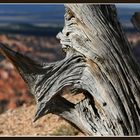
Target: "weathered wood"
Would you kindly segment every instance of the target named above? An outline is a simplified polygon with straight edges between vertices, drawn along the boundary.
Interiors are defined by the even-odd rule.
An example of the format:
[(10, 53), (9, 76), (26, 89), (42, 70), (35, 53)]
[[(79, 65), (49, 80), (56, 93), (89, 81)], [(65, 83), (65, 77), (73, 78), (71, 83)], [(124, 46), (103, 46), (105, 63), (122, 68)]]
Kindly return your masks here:
[[(112, 126), (114, 126), (114, 130), (111, 130), (112, 134), (118, 135), (133, 135), (140, 133), (139, 129), (140, 123), (140, 113), (139, 109), (140, 105), (140, 81), (139, 83), (140, 77), (139, 68), (132, 54), (127, 40), (117, 19), (116, 8), (112, 5), (86, 5), (81, 4), (77, 5), (66, 5), (67, 9), (67, 12), (65, 16), (65, 26), (62, 32), (59, 36), (61, 40), (61, 44), (65, 47), (73, 48), (76, 51), (86, 56), (86, 64), (88, 64), (83, 73), (84, 79), (87, 83), (85, 84), (89, 87), (81, 87), (88, 91), (97, 101), (106, 115), (99, 115), (101, 121), (105, 120), (105, 123), (112, 123)], [(105, 132), (111, 134), (103, 130), (104, 122), (102, 122), (102, 126), (103, 136)], [(108, 131), (110, 127), (105, 127)], [(86, 73), (90, 73), (90, 75), (85, 75)]]
[[(11, 50), (3, 44), (0, 45), (1, 52), (9, 58), (13, 62), (25, 81), (27, 82), (31, 92), (35, 97), (38, 105), (37, 112), (35, 116), (35, 120), (51, 112), (62, 117), (82, 130), (85, 134), (102, 136), (109, 135), (140, 135), (140, 69), (130, 49), (129, 44), (122, 30), (120, 23), (118, 22), (116, 10), (114, 5), (104, 5), (82, 4), (66, 4), (65, 25), (63, 31), (56, 36), (60, 39), (63, 49), (66, 53), (66, 58), (58, 62), (50, 63), (42, 63), (42, 64), (35, 62), (24, 56)], [(78, 89), (83, 91), (85, 98), (76, 104), (72, 103), (63, 97), (62, 98), (63, 90), (70, 90), (71, 94), (78, 94)], [(71, 92), (76, 91), (76, 93)]]
[(140, 32), (140, 12), (134, 12), (136, 13), (132, 16), (131, 20), (135, 28)]

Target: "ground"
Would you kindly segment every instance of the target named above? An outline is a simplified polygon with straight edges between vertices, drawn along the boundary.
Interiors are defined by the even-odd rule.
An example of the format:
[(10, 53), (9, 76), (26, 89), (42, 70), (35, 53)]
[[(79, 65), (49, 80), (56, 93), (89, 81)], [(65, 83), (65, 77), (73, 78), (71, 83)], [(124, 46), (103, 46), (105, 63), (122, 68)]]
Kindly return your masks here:
[(0, 135), (3, 136), (56, 136), (60, 135), (67, 136), (84, 136), (84, 135), (61, 118), (57, 116), (52, 114), (48, 114), (48, 115), (41, 118), (38, 121), (34, 122), (33, 121), (34, 116), (35, 112), (35, 105), (29, 105), (31, 106), (24, 105), (23, 106), (13, 110), (9, 110), (4, 113), (0, 115)]

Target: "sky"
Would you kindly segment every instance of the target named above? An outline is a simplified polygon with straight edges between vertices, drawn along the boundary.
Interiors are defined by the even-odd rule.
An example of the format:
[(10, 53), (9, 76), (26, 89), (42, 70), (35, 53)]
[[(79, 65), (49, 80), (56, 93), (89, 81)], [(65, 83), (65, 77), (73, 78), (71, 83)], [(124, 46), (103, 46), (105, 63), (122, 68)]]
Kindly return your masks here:
[[(62, 4), (2, 4), (1, 2), (0, 7), (0, 24), (20, 22), (35, 24), (42, 24), (40, 25), (47, 24), (53, 24), (51, 23), (58, 24), (62, 24), (63, 26), (64, 20), (64, 5)], [(121, 20), (128, 20), (132, 15), (136, 8), (136, 11), (140, 10), (140, 4), (132, 4), (134, 3), (128, 4), (121, 4), (117, 3), (116, 5), (118, 9), (118, 12), (120, 15)], [(123, 8), (128, 10), (122, 10)]]
[(64, 12), (64, 5), (56, 4), (0, 4), (0, 24), (8, 23), (20, 22), (24, 22), (38, 24), (53, 23), (58, 24), (56, 23), (63, 24)]
[(129, 4), (122, 3), (124, 4), (120, 3), (121, 4), (117, 3), (116, 6), (124, 8), (131, 8), (135, 9), (140, 8), (140, 3), (127, 3)]
[[(0, 11), (5, 11), (5, 10), (9, 11), (13, 11), (15, 10), (20, 11), (24, 11), (29, 10), (27, 11), (34, 12), (36, 10), (38, 12), (50, 10), (52, 10), (52, 11), (56, 9), (59, 10), (60, 10), (64, 9), (64, 5), (62, 4), (44, 4), (46, 3), (42, 4), (13, 4), (15, 3), (11, 4), (4, 4), (0, 3)], [(118, 3), (114, 4), (118, 7), (129, 8), (129, 7), (134, 8), (140, 8), (140, 3), (126, 3), (128, 4), (121, 3)]]

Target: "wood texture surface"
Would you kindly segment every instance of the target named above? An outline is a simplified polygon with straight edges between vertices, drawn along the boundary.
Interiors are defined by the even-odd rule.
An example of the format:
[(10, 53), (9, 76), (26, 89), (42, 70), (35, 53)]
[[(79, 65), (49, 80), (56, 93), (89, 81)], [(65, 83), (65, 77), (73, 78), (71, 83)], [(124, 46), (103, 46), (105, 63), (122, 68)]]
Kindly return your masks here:
[[(9, 49), (3, 44), (0, 45), (2, 54), (4, 54), (13, 62), (25, 81), (26, 81), (30, 89), (31, 93), (35, 96), (37, 104), (37, 111), (35, 116), (35, 120), (51, 112), (62, 117), (88, 135), (98, 136), (133, 135), (140, 135), (140, 68), (131, 52), (131, 48), (122, 29), (117, 17), (116, 9), (114, 5), (104, 5), (82, 4), (65, 4), (66, 11), (65, 16), (65, 25), (62, 31), (57, 36), (60, 40), (63, 49), (66, 53), (66, 57), (62, 61), (51, 63), (37, 63), (24, 56)], [(62, 97), (63, 91), (70, 91), (69, 94), (77, 94), (82, 91), (85, 97), (86, 98), (75, 104)]]

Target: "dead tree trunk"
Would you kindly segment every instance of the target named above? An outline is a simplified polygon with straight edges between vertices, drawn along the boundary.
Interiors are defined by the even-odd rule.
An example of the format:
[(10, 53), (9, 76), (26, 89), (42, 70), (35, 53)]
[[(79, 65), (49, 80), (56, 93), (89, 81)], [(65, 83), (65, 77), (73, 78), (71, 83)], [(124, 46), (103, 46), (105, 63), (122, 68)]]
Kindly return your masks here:
[[(37, 101), (38, 107), (35, 120), (48, 113), (52, 113), (57, 114), (76, 126), (88, 135), (98, 135), (102, 136), (109, 135), (140, 135), (140, 69), (132, 54), (127, 40), (118, 21), (115, 6), (111, 5), (74, 4), (66, 4), (65, 25), (63, 31), (57, 35), (66, 53), (65, 59), (58, 62), (39, 64), (22, 55), (11, 50), (1, 43), (1, 52), (9, 58), (14, 64), (28, 85), (31, 91), (35, 96)], [(79, 90), (83, 92), (85, 98), (76, 104), (70, 102), (62, 96), (62, 91), (67, 89), (74, 91), (75, 89), (77, 95)]]
[(136, 13), (132, 16), (131, 21), (136, 29), (140, 32), (140, 12), (134, 12)]

